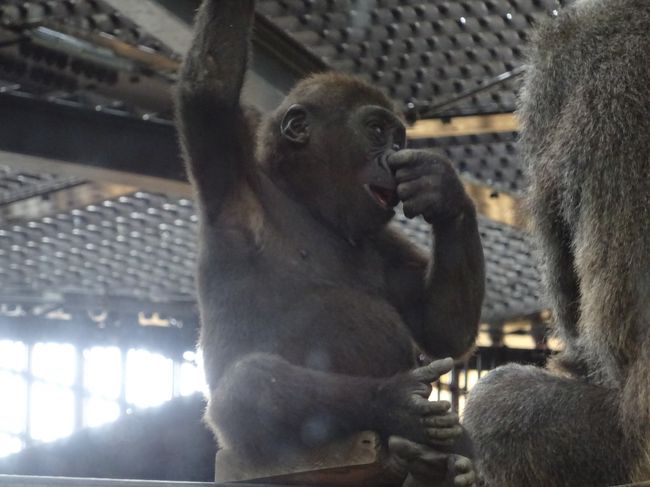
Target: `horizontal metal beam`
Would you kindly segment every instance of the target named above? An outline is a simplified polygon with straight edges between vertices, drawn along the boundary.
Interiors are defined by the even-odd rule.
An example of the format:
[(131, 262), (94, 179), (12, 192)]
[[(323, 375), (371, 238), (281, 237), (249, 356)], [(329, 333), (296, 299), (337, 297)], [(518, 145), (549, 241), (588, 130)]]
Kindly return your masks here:
[[(216, 487), (225, 486), (224, 484), (188, 482), (153, 481), (131, 480), (95, 479), (69, 478), (57, 477), (40, 477), (0, 475), (0, 487)], [(251, 484), (237, 483), (238, 487), (274, 487), (268, 484)]]
[[(257, 16), (254, 31), (252, 64), (248, 73), (242, 96), (242, 100), (263, 112), (270, 111), (280, 103), (285, 95), (298, 80), (311, 72), (320, 71), (326, 68), (325, 64), (262, 16)], [(195, 11), (201, 2), (197, 0), (187, 0), (183, 2), (159, 0), (140, 0), (136, 2), (129, 0), (103, 0), (108, 4), (129, 18), (176, 53), (180, 55), (186, 53), (190, 46), (192, 37), (191, 25)]]
[(138, 313), (129, 314), (125, 313), (115, 317), (111, 316), (104, 322), (97, 322), (82, 313), (76, 313), (72, 320), (61, 320), (49, 319), (43, 316), (8, 317), (0, 316), (0, 338), (19, 341), (29, 344), (43, 342), (70, 342), (81, 348), (89, 348), (97, 346), (117, 346), (123, 349), (142, 348), (160, 353), (175, 360), (181, 360), (184, 352), (194, 349), (198, 333), (198, 315), (182, 320), (183, 327), (141, 326), (138, 322)]
[[(86, 108), (56, 104), (38, 99), (0, 93), (0, 163), (23, 170), (74, 175), (91, 180), (123, 184), (154, 192), (190, 197), (192, 193), (186, 179), (174, 128), (171, 123), (147, 121), (132, 117), (90, 110)], [(476, 203), (480, 213), (494, 220), (516, 226), (522, 226), (518, 213), (519, 201), (505, 194), (496, 195), (491, 188), (467, 181), (468, 191)], [(490, 133), (495, 130), (495, 124), (487, 124)]]
[[(14, 94), (0, 93), (0, 139), (1, 163), (26, 169), (28, 165), (44, 162), (54, 173), (70, 173), (96, 180), (103, 180), (102, 172), (108, 170), (115, 174), (107, 180), (155, 190), (158, 182), (162, 184), (164, 180), (180, 182), (186, 181), (185, 171), (182, 162), (173, 123), (158, 121), (148, 121), (129, 116), (96, 111), (78, 106), (72, 106)], [(76, 171), (69, 164), (84, 166), (86, 171)], [(57, 171), (56, 165), (64, 162), (66, 166)], [(167, 186), (156, 188), (161, 191), (171, 188)], [(40, 171), (49, 170), (41, 165)], [(118, 177), (122, 173), (125, 177)]]
[(132, 192), (138, 189), (158, 193), (162, 193), (172, 196), (190, 198), (194, 194), (188, 182), (179, 181), (129, 172), (115, 170), (108, 168), (96, 166), (89, 166), (82, 163), (74, 163), (43, 157), (8, 152), (0, 150), (0, 164), (31, 173), (45, 173), (75, 176), (89, 181), (106, 183), (110, 185), (117, 185), (130, 189), (123, 194)]
[[(149, 34), (155, 37), (178, 55), (183, 55), (188, 51), (192, 38), (192, 29), (188, 19), (188, 12), (192, 12), (191, 2), (175, 2), (183, 4), (172, 12), (153, 0), (140, 0), (136, 2), (129, 0), (103, 0), (108, 4), (120, 12), (141, 27)], [(242, 97), (245, 102), (264, 112), (271, 110), (280, 103), (284, 96), (284, 86), (263, 77), (254, 66), (248, 74)]]

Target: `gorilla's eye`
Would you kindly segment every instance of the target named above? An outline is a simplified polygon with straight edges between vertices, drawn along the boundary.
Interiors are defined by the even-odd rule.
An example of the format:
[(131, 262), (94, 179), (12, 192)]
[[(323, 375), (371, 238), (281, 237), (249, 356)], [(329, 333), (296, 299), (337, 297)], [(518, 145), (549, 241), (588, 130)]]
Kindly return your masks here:
[(385, 128), (380, 124), (375, 122), (371, 122), (373, 123), (368, 124), (368, 129), (369, 128), (374, 139), (380, 142), (385, 140)]

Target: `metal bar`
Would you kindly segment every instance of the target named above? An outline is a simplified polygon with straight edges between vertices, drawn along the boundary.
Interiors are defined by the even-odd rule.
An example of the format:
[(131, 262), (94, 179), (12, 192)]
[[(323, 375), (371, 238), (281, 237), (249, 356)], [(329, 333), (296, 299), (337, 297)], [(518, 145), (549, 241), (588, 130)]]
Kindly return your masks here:
[[(185, 53), (191, 44), (192, 32), (187, 23), (154, 1), (148, 0), (103, 0), (108, 5), (121, 13), (140, 26), (149, 34), (159, 40), (169, 48), (179, 54)], [(179, 2), (182, 3), (191, 3), (189, 2)]]
[(319, 72), (330, 69), (324, 61), (313, 54), (300, 43), (264, 16), (257, 14), (255, 20), (253, 43), (256, 55), (268, 55), (292, 74), (295, 80), (312, 73)]
[(97, 111), (79, 107), (54, 103), (31, 97), (0, 92), (0, 151), (15, 153), (80, 164), (99, 169), (106, 169), (185, 182), (185, 172), (179, 153), (174, 126), (170, 123), (143, 120), (133, 117)]
[(71, 178), (73, 179), (58, 180), (41, 182), (27, 188), (14, 191), (8, 191), (4, 194), (0, 194), (0, 206), (6, 206), (21, 201), (37, 197), (44, 197), (52, 194), (56, 192), (68, 190), (79, 186), (85, 184), (84, 180), (77, 178)]
[[(188, 320), (182, 329), (143, 327), (130, 323), (125, 327), (126, 319), (121, 320), (121, 327), (116, 326), (112, 323), (105, 329), (98, 328), (96, 324), (77, 319), (68, 321), (58, 320), (48, 320), (41, 317), (32, 317), (14, 318), (0, 317), (0, 335), (4, 338), (23, 342), (29, 346), (41, 342), (60, 342), (71, 343), (80, 348), (89, 348), (95, 346), (117, 346), (124, 350), (132, 348), (145, 348), (176, 360), (181, 360), (184, 352), (194, 347), (196, 342), (198, 319)], [(32, 378), (28, 375), (28, 381)]]
[(73, 387), (75, 416), (75, 424), (74, 429), (77, 431), (83, 428), (85, 419), (84, 416), (84, 407), (85, 389), (84, 385), (85, 361), (82, 347), (75, 346), (76, 363), (75, 380)]
[[(42, 477), (20, 476), (0, 475), (0, 486), (5, 487), (226, 487), (233, 484), (186, 482), (154, 481), (134, 480), (91, 479), (56, 477)], [(237, 483), (237, 487), (274, 487), (272, 484), (248, 483)]]
[[(150, 176), (94, 166), (85, 165), (81, 163), (72, 163), (52, 158), (21, 154), (0, 150), (0, 164), (23, 171), (36, 173), (43, 172), (54, 174), (76, 176), (89, 181), (103, 182), (110, 186), (114, 185), (133, 188), (125, 192), (132, 192), (136, 188), (152, 192), (161, 193), (181, 197), (191, 198), (193, 194), (189, 183), (185, 182)], [(82, 204), (91, 204), (91, 200)]]
[(525, 71), (525, 66), (520, 66), (512, 70), (505, 72), (495, 77), (488, 80), (484, 83), (477, 87), (463, 92), (456, 96), (450, 98), (427, 108), (426, 112), (419, 114), (420, 118), (433, 118), (438, 116), (442, 110), (459, 102), (482, 92), (486, 91), (507, 81), (521, 76)]
[[(310, 72), (325, 69), (324, 64), (300, 45), (261, 16), (257, 16), (253, 44), (253, 58), (242, 95), (244, 102), (253, 106), (263, 112), (271, 110), (279, 104), (286, 93), (298, 79)], [(136, 2), (129, 0), (104, 0), (107, 4), (124, 14), (176, 53), (183, 54), (189, 49), (192, 37), (191, 23), (196, 9), (200, 2), (196, 1), (174, 2), (143, 0)]]
[(119, 400), (120, 414), (124, 416), (127, 412), (128, 406), (126, 399), (126, 387), (127, 375), (126, 371), (127, 367), (127, 356), (128, 350), (124, 348), (120, 348), (120, 385)]
[(34, 381), (34, 377), (32, 368), (33, 366), (33, 352), (34, 344), (27, 344), (27, 362), (25, 371), (26, 385), (26, 400), (25, 423), (25, 427), (24, 431), (25, 437), (25, 441), (28, 447), (31, 442), (32, 399), (33, 401), (32, 392), (32, 388)]

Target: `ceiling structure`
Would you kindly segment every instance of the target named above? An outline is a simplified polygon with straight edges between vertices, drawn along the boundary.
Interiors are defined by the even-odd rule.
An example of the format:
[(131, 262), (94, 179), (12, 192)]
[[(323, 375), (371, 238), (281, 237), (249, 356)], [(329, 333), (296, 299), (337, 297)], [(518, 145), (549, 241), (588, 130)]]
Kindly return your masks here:
[[(109, 0), (59, 0), (39, 1), (5, 0), (0, 7), (0, 281), (0, 315), (17, 320), (40, 315), (64, 324), (65, 317), (76, 316), (95, 328), (126, 321), (194, 330), (197, 323), (193, 279), (196, 219), (178, 153), (171, 115), (170, 88), (191, 31), (189, 22), (197, 1)], [(525, 44), (534, 23), (557, 14), (562, 2), (555, 0), (424, 1), (404, 0), (259, 0), (247, 101), (264, 110), (270, 109), (300, 76), (324, 69), (335, 69), (363, 77), (397, 99), (410, 117), (433, 119), (435, 127), (467, 127), (470, 119), (482, 129), (430, 130), (413, 137), (410, 146), (433, 148), (447, 154), (469, 186), (480, 210), (504, 200), (515, 207), (526, 185), (512, 124), (491, 124), (494, 114), (512, 114)], [(485, 210), (479, 224), (487, 262), (487, 293), (482, 320), (492, 325), (538, 317), (543, 308), (531, 240), (515, 221)], [(120, 191), (99, 192), (91, 204), (27, 215), (2, 210), (83, 187), (87, 180), (121, 184)], [(424, 222), (400, 218), (396, 222), (418, 244), (429, 244), (429, 230)]]

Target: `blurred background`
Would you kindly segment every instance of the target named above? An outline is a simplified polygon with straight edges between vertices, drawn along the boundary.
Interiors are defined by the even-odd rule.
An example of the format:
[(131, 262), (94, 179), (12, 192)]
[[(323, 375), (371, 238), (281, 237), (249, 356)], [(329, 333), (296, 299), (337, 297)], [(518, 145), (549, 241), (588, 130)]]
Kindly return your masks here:
[[(205, 389), (199, 354), (195, 350), (198, 322), (194, 285), (196, 217), (177, 146), (172, 122), (170, 92), (182, 54), (188, 48), (196, 0), (0, 0), (0, 457), (103, 425)], [(556, 15), (564, 2), (553, 0), (426, 1), (404, 0), (258, 0), (253, 58), (244, 100), (264, 113), (273, 108), (296, 80), (309, 73), (329, 69), (355, 74), (382, 88), (401, 104), (413, 124), (409, 130), (410, 146), (435, 148), (452, 159), (477, 207), (487, 264), (487, 291), (477, 352), (443, 380), (436, 392), (462, 410), (466, 392), (485, 372), (507, 361), (541, 364), (559, 345), (547, 337), (548, 312), (540, 295), (538, 272), (520, 203), (526, 182), (516, 145), (518, 125), (513, 114), (527, 39), (536, 22)], [(398, 217), (397, 222), (417, 244), (429, 245), (427, 224)]]

